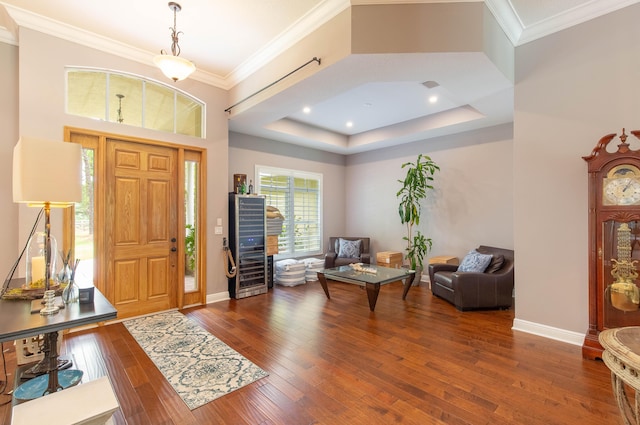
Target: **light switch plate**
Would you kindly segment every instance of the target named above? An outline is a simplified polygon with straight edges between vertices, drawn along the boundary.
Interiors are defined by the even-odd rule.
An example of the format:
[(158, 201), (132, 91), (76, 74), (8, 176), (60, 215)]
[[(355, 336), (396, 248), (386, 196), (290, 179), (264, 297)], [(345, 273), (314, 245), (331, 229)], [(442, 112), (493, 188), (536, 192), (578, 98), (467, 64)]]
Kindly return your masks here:
[(224, 228), (217, 226), (214, 228), (215, 234), (221, 234), (223, 233), (223, 229)]

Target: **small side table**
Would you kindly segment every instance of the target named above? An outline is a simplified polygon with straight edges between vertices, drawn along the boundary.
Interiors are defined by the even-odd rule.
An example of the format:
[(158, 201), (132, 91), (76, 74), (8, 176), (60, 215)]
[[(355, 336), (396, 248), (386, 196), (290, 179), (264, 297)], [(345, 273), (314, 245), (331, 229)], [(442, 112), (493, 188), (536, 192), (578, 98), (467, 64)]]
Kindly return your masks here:
[(384, 251), (376, 253), (376, 264), (380, 266), (394, 268), (398, 268), (402, 267), (403, 259), (403, 255), (401, 252), (391, 251)]
[[(376, 254), (376, 263), (378, 266), (392, 268), (401, 268), (403, 264), (403, 255), (401, 252), (391, 251), (381, 251)], [(417, 280), (411, 285), (415, 286), (420, 283)]]
[[(603, 361), (611, 371), (612, 386), (614, 395), (624, 421), (625, 425), (640, 425), (639, 415), (640, 403), (640, 326), (607, 329), (599, 334), (599, 340), (604, 350), (602, 354)], [(632, 388), (636, 394), (631, 401), (626, 391), (625, 384)]]
[(429, 258), (429, 264), (435, 264), (433, 263), (442, 264), (449, 264), (458, 265), (459, 261), (458, 257), (446, 255), (442, 255), (440, 256), (436, 256)]

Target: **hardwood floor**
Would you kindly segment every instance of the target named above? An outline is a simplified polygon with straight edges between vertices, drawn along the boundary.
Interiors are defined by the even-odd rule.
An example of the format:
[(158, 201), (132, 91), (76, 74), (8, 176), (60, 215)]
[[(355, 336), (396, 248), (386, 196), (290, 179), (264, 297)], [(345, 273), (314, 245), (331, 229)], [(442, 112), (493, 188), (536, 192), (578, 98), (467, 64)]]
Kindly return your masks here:
[[(329, 282), (332, 299), (328, 301), (317, 281), (299, 287), (287, 288), (278, 286), (265, 295), (213, 304), (183, 311), (186, 315), (268, 372), (269, 376), (192, 411), (188, 409), (126, 330), (121, 323), (64, 335), (63, 352), (73, 353), (77, 367), (85, 371), (85, 381), (109, 374), (122, 408), (114, 416), (115, 424), (398, 424), (622, 424), (612, 393), (609, 371), (601, 361), (583, 361), (579, 347), (511, 330), (513, 311), (460, 312), (448, 303), (433, 297), (426, 286), (412, 287), (405, 302), (401, 300), (401, 284), (382, 287), (375, 313), (369, 312), (365, 290), (353, 285)], [(0, 423), (10, 424), (10, 407), (6, 405), (0, 408)], [(8, 371), (15, 369), (15, 354), (7, 352)]]

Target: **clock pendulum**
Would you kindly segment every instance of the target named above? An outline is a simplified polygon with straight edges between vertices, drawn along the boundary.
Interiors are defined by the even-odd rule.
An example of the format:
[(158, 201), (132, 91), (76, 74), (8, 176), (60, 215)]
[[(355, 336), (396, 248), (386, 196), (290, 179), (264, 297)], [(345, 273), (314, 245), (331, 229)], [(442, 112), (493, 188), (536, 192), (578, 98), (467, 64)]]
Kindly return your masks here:
[(640, 302), (640, 291), (634, 282), (638, 277), (638, 273), (635, 268), (635, 264), (639, 261), (631, 259), (631, 251), (632, 251), (630, 238), (631, 230), (628, 223), (621, 223), (617, 231), (617, 249), (618, 259), (611, 259), (613, 264), (611, 274), (615, 280), (609, 287), (611, 305), (615, 308), (624, 311), (634, 311), (638, 309)]

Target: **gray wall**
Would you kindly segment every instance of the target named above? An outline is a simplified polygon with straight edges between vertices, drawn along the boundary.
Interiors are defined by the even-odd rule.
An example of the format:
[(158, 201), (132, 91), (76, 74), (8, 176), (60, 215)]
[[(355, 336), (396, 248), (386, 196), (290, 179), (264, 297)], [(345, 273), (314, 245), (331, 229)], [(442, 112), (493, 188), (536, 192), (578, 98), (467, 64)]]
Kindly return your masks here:
[[(634, 5), (519, 47), (516, 52), (516, 70), (514, 136), (514, 184), (517, 314), (515, 328), (535, 327), (532, 323), (573, 331), (580, 343), (588, 325), (587, 166), (581, 157), (589, 154), (601, 137), (610, 133), (620, 133), (623, 126), (630, 130), (640, 128), (639, 114), (640, 108), (640, 27), (636, 24), (640, 18), (640, 5)], [(640, 144), (634, 139), (632, 148), (637, 149)]]
[(405, 170), (401, 169), (402, 164), (409, 161), (415, 162), (419, 153), (429, 155), (441, 169), (434, 177), (434, 190), (422, 210), (421, 222), (417, 229), (433, 240), (433, 247), (429, 256), (452, 255), (462, 258), (469, 250), (481, 244), (513, 249), (513, 213), (512, 126), (508, 124), (450, 136), (436, 138), (376, 151), (349, 156), (347, 162), (347, 195), (346, 227), (351, 233), (371, 235), (373, 251), (397, 251), (404, 252), (406, 229), (399, 221), (396, 193), (402, 187), (398, 180), (404, 179)]

